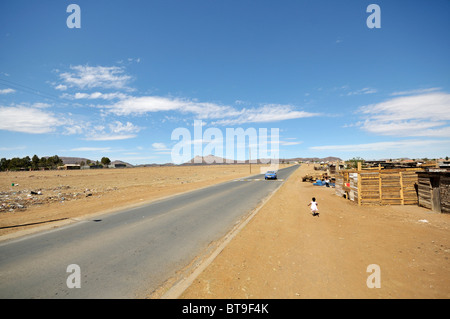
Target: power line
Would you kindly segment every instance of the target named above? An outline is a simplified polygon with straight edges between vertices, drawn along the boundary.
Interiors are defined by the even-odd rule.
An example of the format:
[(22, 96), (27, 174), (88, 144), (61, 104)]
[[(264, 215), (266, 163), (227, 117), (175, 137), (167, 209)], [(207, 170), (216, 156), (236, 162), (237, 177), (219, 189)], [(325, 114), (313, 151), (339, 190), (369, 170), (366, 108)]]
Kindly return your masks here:
[(53, 100), (61, 99), (61, 97), (54, 95), (46, 93), (43, 93), (39, 91), (28, 86), (23, 85), (9, 80), (3, 79), (0, 78), (0, 85), (1, 85), (24, 92), (29, 94), (33, 94), (38, 96)]

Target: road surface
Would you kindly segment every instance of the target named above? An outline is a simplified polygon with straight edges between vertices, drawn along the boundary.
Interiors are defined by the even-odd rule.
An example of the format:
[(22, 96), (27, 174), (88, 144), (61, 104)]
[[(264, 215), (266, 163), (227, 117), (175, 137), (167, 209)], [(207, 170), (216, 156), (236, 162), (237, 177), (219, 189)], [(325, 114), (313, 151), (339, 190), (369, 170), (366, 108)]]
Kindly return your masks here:
[(249, 178), (240, 179), (160, 200), (144, 206), (80, 221), (70, 225), (0, 243), (0, 298), (79, 298), (83, 299), (108, 298), (138, 298), (157, 288), (187, 265), (197, 256), (206, 250), (210, 244), (222, 238), (245, 216), (254, 209), (286, 179), (299, 166), (292, 166), (278, 171), (279, 181), (265, 181), (263, 175), (255, 175)]

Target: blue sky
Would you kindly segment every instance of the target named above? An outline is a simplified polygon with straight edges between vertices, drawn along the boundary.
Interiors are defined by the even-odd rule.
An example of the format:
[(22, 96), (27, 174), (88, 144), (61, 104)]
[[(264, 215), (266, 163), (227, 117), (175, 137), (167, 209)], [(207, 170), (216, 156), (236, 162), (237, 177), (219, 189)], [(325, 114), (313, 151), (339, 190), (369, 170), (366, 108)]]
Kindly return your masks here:
[[(175, 128), (185, 128), (193, 132), (194, 120), (202, 120), (205, 129), (214, 128), (226, 133), (226, 128), (277, 128), (281, 158), (335, 156), (347, 159), (358, 156), (366, 159), (436, 157), (450, 156), (450, 2), (446, 0), (422, 1), (323, 1), (275, 0), (117, 1), (40, 1), (6, 0), (0, 3), (0, 157), (47, 156), (54, 155), (84, 157), (97, 160), (104, 156), (134, 164), (171, 162), (171, 149), (180, 141), (170, 139)], [(368, 28), (366, 21), (370, 14), (365, 10), (373, 2), (381, 8), (381, 28)], [(66, 21), (71, 13), (65, 11), (72, 2), (80, 6), (81, 12), (81, 28), (68, 28)]]

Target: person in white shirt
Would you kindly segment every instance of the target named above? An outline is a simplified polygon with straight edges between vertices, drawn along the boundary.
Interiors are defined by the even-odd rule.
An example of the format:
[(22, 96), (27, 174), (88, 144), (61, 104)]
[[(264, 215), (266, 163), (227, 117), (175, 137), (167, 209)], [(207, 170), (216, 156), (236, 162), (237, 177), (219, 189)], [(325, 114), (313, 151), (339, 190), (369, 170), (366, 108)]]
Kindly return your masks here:
[(317, 200), (313, 197), (311, 202), (307, 205), (310, 206), (312, 215), (314, 216), (319, 215), (318, 204), (316, 201)]

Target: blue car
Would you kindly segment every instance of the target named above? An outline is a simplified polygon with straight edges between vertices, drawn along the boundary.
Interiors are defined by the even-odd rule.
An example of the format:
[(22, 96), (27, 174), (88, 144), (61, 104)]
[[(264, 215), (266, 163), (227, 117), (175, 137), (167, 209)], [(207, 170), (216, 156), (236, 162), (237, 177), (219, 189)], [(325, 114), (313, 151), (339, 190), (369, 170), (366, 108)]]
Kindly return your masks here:
[(277, 179), (277, 173), (274, 171), (267, 171), (265, 175), (265, 180), (272, 179)]

